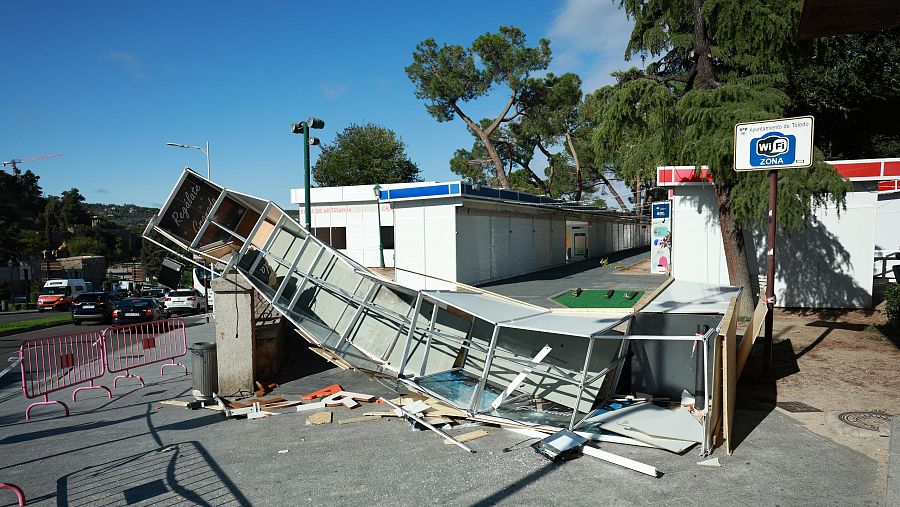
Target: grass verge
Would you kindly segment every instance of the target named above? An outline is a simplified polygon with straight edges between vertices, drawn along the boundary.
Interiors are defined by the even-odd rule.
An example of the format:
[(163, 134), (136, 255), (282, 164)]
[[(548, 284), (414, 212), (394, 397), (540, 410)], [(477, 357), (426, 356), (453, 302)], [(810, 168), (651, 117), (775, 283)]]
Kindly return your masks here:
[(71, 315), (67, 312), (62, 314), (28, 320), (12, 322), (0, 323), (0, 335), (4, 335), (41, 329), (55, 326), (63, 324), (70, 323), (72, 319)]

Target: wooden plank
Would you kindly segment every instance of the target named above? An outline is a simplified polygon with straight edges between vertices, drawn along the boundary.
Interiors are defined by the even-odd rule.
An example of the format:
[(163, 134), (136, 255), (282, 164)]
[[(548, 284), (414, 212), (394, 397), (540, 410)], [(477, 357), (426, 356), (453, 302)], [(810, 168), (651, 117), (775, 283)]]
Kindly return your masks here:
[(343, 359), (328, 351), (324, 349), (317, 347), (309, 347), (309, 351), (310, 350), (324, 358), (328, 361), (344, 370), (351, 370), (353, 369), (352, 365)]
[(736, 372), (736, 339), (737, 323), (736, 298), (730, 303), (731, 319), (727, 324), (727, 328), (724, 340), (722, 357), (723, 363), (723, 434), (727, 456), (732, 454), (732, 446), (733, 422), (735, 406), (737, 377)]
[(739, 379), (749, 357), (751, 350), (756, 339), (759, 335), (765, 322), (765, 318), (768, 312), (768, 308), (763, 297), (760, 300), (753, 312), (751, 319), (746, 329), (739, 347), (736, 354), (736, 360), (735, 373), (736, 379)]
[(182, 407), (187, 407), (188, 403), (188, 402), (180, 400), (164, 400), (159, 402), (160, 404), (167, 405)]
[(362, 414), (366, 416), (374, 418), (379, 417), (399, 417), (397, 413), (393, 411), (373, 411)]
[(358, 417), (339, 420), (337, 424), (352, 424), (357, 423), (368, 422), (376, 420), (376, 417), (368, 417), (362, 416), (364, 417)]
[[(490, 434), (490, 433), (484, 430), (475, 430), (455, 437), (458, 442), (465, 442), (481, 438)], [(456, 443), (449, 439), (445, 439), (444, 444), (451, 445)]]
[(717, 446), (721, 423), (722, 401), (722, 343), (725, 338), (721, 335), (717, 335), (715, 338), (714, 352), (715, 360), (714, 358), (713, 377), (711, 390), (711, 405), (709, 408), (710, 426), (710, 430), (712, 437), (712, 445)]

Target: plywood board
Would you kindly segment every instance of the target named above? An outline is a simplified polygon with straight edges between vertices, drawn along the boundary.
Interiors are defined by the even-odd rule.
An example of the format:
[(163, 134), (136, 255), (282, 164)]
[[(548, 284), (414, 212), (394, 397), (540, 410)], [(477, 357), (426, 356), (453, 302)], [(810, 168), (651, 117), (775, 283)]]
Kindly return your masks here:
[[(480, 438), (489, 435), (489, 432), (484, 430), (475, 430), (455, 437), (458, 442), (465, 442)], [(448, 445), (455, 444), (451, 439), (445, 439), (444, 443)]]
[(736, 354), (736, 360), (735, 373), (736, 379), (739, 379), (750, 353), (756, 339), (759, 335), (765, 322), (765, 319), (768, 312), (768, 308), (763, 297), (760, 300), (753, 312), (751, 320), (748, 324), (739, 347)]
[(729, 307), (730, 320), (726, 321), (726, 331), (724, 339), (722, 356), (723, 364), (723, 436), (725, 443), (726, 453), (731, 456), (732, 450), (733, 421), (735, 405), (737, 377), (736, 372), (736, 344), (737, 314), (736, 307), (738, 298), (734, 298)]
[(333, 414), (330, 412), (319, 412), (309, 416), (306, 421), (306, 426), (325, 424), (329, 424), (332, 422)]

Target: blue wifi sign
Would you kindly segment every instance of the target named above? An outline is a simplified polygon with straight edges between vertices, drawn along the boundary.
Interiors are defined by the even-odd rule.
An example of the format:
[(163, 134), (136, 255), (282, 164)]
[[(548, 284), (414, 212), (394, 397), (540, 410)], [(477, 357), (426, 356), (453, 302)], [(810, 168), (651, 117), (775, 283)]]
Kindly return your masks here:
[(792, 135), (788, 135), (777, 132), (770, 132), (760, 137), (751, 139), (750, 160), (750, 164), (754, 167), (758, 167), (779, 166), (793, 164), (795, 160), (796, 146), (796, 137)]
[(738, 171), (771, 170), (790, 168), (809, 167), (813, 161), (813, 140), (814, 118), (810, 116), (736, 124), (734, 134), (734, 168)]

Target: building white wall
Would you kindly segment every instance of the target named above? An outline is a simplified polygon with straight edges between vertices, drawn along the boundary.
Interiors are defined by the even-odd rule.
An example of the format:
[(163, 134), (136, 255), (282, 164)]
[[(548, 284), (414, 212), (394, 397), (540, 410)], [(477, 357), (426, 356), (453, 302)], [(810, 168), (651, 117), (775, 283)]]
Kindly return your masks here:
[(565, 221), (560, 218), (544, 217), (537, 215), (494, 214), (487, 211), (462, 207), (457, 212), (457, 248), (456, 253), (457, 281), (469, 284), (475, 284), (515, 276), (565, 264), (565, 240), (566, 228)]
[[(394, 226), (394, 249), (385, 249), (385, 265), (397, 267), (396, 280), (426, 287), (439, 279), (475, 284), (519, 275), (563, 265), (567, 262), (566, 249), (567, 221), (586, 225), (589, 258), (598, 258), (620, 249), (632, 248), (649, 242), (637, 233), (641, 225), (625, 223), (621, 218), (597, 216), (465, 198), (459, 195), (443, 196), (426, 194), (421, 198), (399, 197), (380, 203), (382, 226)], [(367, 267), (378, 266), (378, 229), (375, 198), (371, 186), (311, 188), (312, 227), (346, 227), (346, 248), (341, 251)], [(303, 210), (303, 189), (292, 189), (292, 200)], [(425, 184), (383, 185), (383, 190), (416, 188)]]
[(401, 202), (394, 202), (395, 248), (394, 258), (395, 266), (399, 269), (452, 281), (456, 280), (456, 255), (457, 247), (455, 209), (458, 204), (458, 199), (435, 199), (437, 200)]
[[(817, 209), (808, 228), (804, 231), (778, 235), (776, 242), (776, 279), (775, 284), (776, 306), (816, 308), (863, 308), (871, 306), (872, 282), (872, 260), (875, 242), (876, 195), (867, 184), (858, 184), (847, 195), (847, 209), (838, 213), (834, 206)], [(729, 283), (713, 188), (709, 185), (676, 187), (672, 210), (673, 249), (672, 256), (673, 275), (676, 279), (722, 285)], [(766, 232), (762, 229), (747, 233), (747, 246), (750, 264), (751, 274), (765, 275)]]
[[(375, 267), (380, 265), (379, 252), (379, 235), (377, 210), (373, 195), (372, 201), (367, 203), (323, 202), (314, 202), (311, 211), (312, 224), (313, 228), (332, 227), (346, 227), (347, 249), (339, 249), (349, 257), (367, 267)], [(382, 226), (394, 226), (394, 215), (393, 210), (389, 204), (381, 203), (381, 220)], [(385, 266), (394, 266), (394, 249), (384, 249)], [(300, 210), (302, 223), (303, 209), (301, 205)], [(334, 190), (329, 188), (320, 190)]]
[[(884, 256), (900, 251), (900, 192), (881, 194), (876, 204), (875, 250), (877, 256)], [(900, 261), (894, 260), (885, 262), (875, 261), (873, 268), (876, 275), (880, 277), (884, 271), (888, 279), (897, 282), (892, 271), (892, 267), (900, 263)]]
[(728, 285), (729, 281), (713, 188), (709, 186), (686, 186), (677, 188), (672, 199), (672, 254), (671, 258), (672, 276), (678, 280), (692, 281), (718, 285)]

